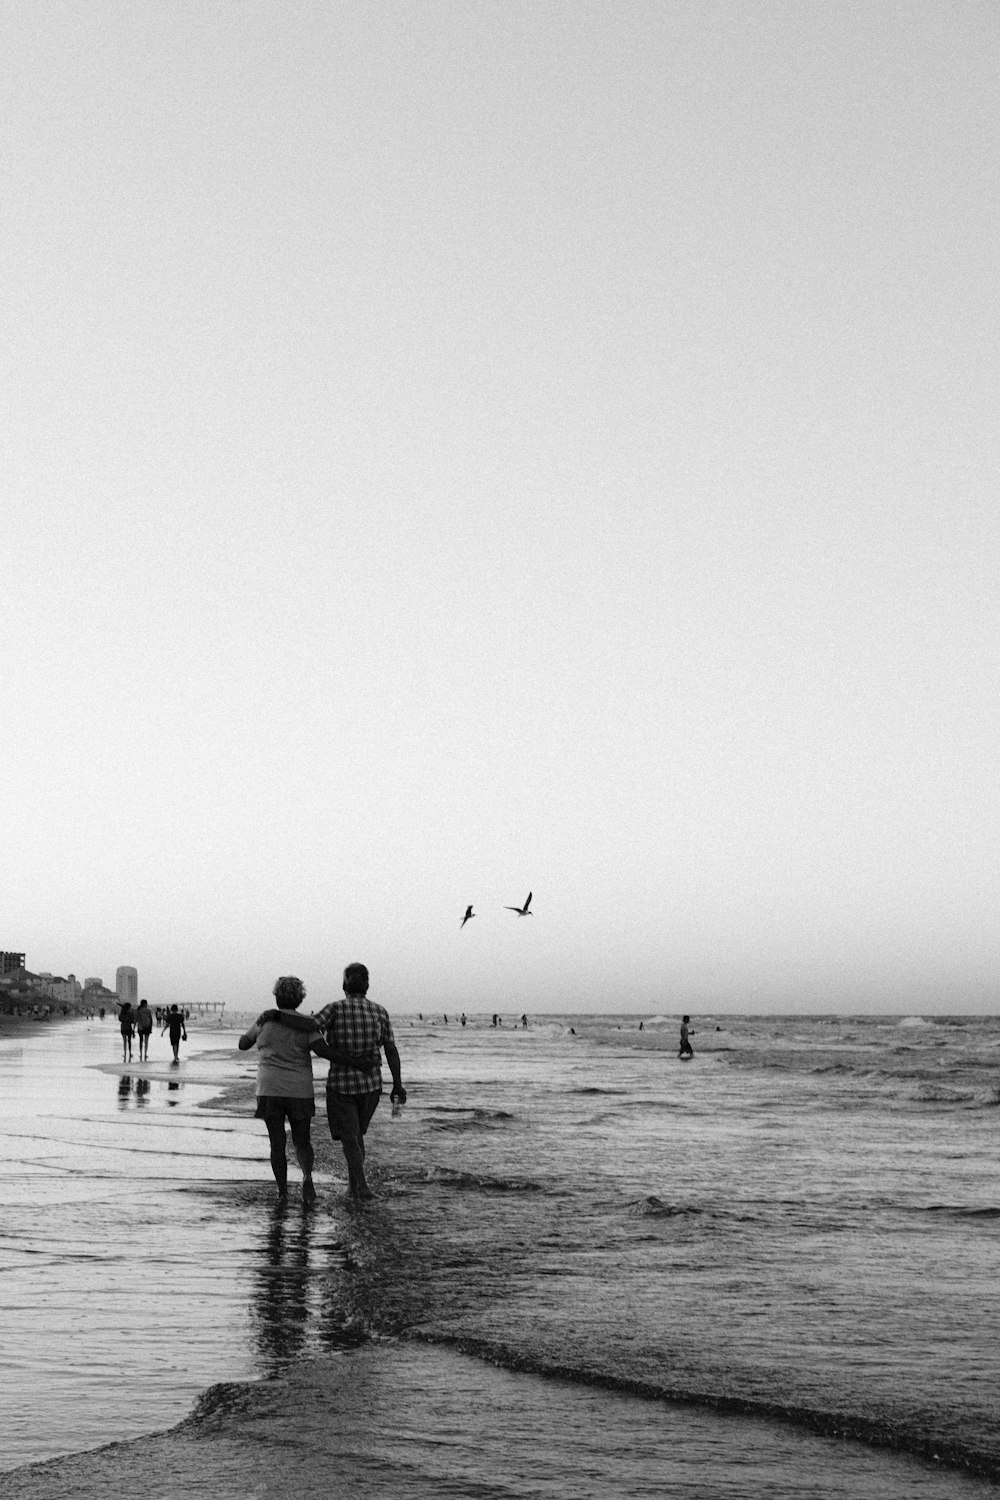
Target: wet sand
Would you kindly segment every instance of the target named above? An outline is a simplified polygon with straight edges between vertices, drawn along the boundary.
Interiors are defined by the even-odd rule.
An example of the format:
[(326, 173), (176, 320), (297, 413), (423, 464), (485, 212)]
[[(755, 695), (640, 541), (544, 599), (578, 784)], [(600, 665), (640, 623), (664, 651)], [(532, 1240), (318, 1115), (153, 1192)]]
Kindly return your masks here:
[[(441, 1347), (389, 1340), (294, 1365), (285, 1375), (261, 1383), (218, 1385), (203, 1396), (194, 1414), (171, 1431), (4, 1475), (4, 1500), (96, 1500), (138, 1491), (149, 1500), (172, 1500), (179, 1495), (231, 1500), (325, 1500), (333, 1493), (406, 1494), (411, 1500), (528, 1498), (558, 1500), (586, 1494), (618, 1500), (669, 1495), (675, 1500), (744, 1500), (747, 1495), (843, 1500), (879, 1495), (880, 1500), (940, 1500), (955, 1493), (955, 1477), (922, 1464), (809, 1434), (506, 1371)], [(970, 1500), (996, 1492), (972, 1479), (963, 1490)]]
[(0, 1012), (0, 1042), (15, 1042), (46, 1033), (52, 1033), (56, 1028), (60, 1028), (83, 1019), (73, 1014), (68, 1016), (54, 1015), (47, 1020), (26, 1016), (18, 1016), (5, 1012)]

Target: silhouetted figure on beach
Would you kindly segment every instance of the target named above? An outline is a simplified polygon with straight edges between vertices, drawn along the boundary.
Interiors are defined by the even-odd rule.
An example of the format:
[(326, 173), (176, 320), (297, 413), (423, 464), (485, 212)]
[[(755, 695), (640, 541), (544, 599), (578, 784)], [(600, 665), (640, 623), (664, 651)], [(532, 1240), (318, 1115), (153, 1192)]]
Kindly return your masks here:
[[(256, 1118), (264, 1119), (270, 1142), (270, 1161), (280, 1200), (287, 1200), (287, 1162), (285, 1120), (289, 1123), (295, 1155), (303, 1175), (302, 1200), (304, 1205), (312, 1204), (316, 1197), (312, 1176), (314, 1153), (311, 1141), (311, 1122), (315, 1109), (311, 1055), (315, 1053), (329, 1061), (331, 1054), (315, 1021), (311, 1018), (297, 1018), (310, 1022), (306, 1029), (294, 1029), (261, 1017), (240, 1038), (238, 1044), (240, 1051), (247, 1051), (257, 1044), (259, 1057), (256, 1092), (257, 1099)], [(297, 1010), (306, 994), (305, 986), (297, 976), (283, 976), (276, 981), (273, 991), (279, 1011), (292, 1013)]]
[(690, 1017), (687, 1015), (683, 1015), (680, 1030), (680, 1041), (679, 1058), (690, 1058), (694, 1056), (693, 1049), (690, 1042), (689, 1035), (689, 1027)]
[(521, 1021), (522, 1029), (528, 1029), (528, 1019), (526, 1014), (522, 1014)]
[(172, 1004), (166, 1018), (164, 1025), (161, 1030), (161, 1037), (165, 1031), (169, 1031), (169, 1038), (173, 1053), (173, 1063), (179, 1063), (179, 1048), (181, 1039), (187, 1042), (187, 1035), (183, 1015), (179, 1012), (177, 1004)]
[(135, 1017), (130, 1002), (123, 1002), (119, 1012), (119, 1019), (123, 1048), (123, 1061), (132, 1061), (132, 1041), (135, 1025)]
[(465, 1027), (467, 1023), (467, 1018), (465, 1013), (463, 1012), (460, 1018), (460, 1023), (462, 1027)]
[(153, 1026), (153, 1017), (146, 999), (141, 999), (135, 1017), (136, 1032), (139, 1045), (139, 1061), (148, 1061), (148, 1051), (149, 1041)]
[[(407, 1095), (401, 1079), (400, 1060), (387, 1010), (368, 999), (369, 973), (362, 963), (349, 964), (343, 974), (344, 999), (324, 1007), (314, 1019), (323, 1032), (334, 1056), (327, 1079), (327, 1113), (332, 1138), (341, 1142), (349, 1173), (349, 1190), (352, 1197), (362, 1201), (372, 1196), (363, 1168), (366, 1154), (364, 1138), (382, 1093), (380, 1051), (384, 1053), (394, 1081), (390, 1097), (405, 1103)], [(303, 1025), (309, 1018), (269, 1011), (268, 1018), (280, 1013), (283, 1025)], [(353, 1061), (339, 1060), (346, 1053)]]

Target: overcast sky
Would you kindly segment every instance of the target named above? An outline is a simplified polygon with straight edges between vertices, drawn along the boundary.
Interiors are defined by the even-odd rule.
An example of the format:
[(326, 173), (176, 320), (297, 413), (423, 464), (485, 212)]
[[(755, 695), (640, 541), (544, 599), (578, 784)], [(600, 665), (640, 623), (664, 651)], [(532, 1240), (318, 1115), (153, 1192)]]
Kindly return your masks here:
[[(971, 1011), (998, 1007), (1000, 523), (997, 472), (1000, 11), (992, 0), (469, 3), (24, 3), (2, 8), (2, 646), (0, 947), (26, 951), (30, 968), (104, 977), (128, 962), (151, 1002), (213, 998), (253, 1008), (280, 973), (300, 973), (317, 1005), (335, 996), (345, 961), (368, 962), (374, 995), (395, 1009)], [(505, 912), (534, 891), (531, 919)]]

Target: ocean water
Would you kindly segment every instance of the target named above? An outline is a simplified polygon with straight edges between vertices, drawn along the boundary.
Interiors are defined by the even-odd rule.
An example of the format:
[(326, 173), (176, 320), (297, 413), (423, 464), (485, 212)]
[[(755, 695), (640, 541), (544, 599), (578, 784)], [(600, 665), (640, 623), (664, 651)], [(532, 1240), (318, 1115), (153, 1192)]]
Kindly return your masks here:
[(331, 1468), (381, 1494), (568, 1497), (578, 1495), (958, 1496), (992, 1493), (1000, 1474), (1000, 1194), (997, 1183), (1000, 1024), (992, 1019), (694, 1017), (692, 1062), (677, 1061), (677, 1018), (631, 1017), (532, 1017), (527, 1031), (477, 1016), (469, 1027), (396, 1018), (409, 1102), (396, 1118), (384, 1100), (368, 1137), (375, 1204), (358, 1210), (345, 1201), (343, 1163), (317, 1116), (319, 1209), (273, 1206), (264, 1127), (250, 1118), (254, 1063), (234, 1051), (235, 1035), (195, 1036), (180, 1070), (157, 1060), (122, 1072), (116, 1032), (76, 1023), (20, 1045), (0, 1041), (4, 1345), (0, 1353), (0, 1492), (13, 1496), (117, 1493), (140, 1472), (148, 1494), (326, 1495)]

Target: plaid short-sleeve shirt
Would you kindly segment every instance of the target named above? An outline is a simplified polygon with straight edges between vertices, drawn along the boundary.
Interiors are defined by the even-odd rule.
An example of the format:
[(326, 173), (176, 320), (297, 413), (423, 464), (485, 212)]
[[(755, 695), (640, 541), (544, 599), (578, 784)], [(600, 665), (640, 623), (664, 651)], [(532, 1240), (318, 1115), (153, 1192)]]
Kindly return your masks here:
[(360, 1067), (331, 1061), (326, 1088), (332, 1092), (352, 1095), (382, 1091), (382, 1082), (380, 1049), (387, 1043), (394, 1045), (394, 1037), (387, 1010), (363, 996), (349, 995), (342, 1000), (328, 1005), (315, 1015), (316, 1023), (324, 1033), (329, 1045), (359, 1054), (370, 1054), (370, 1066)]

